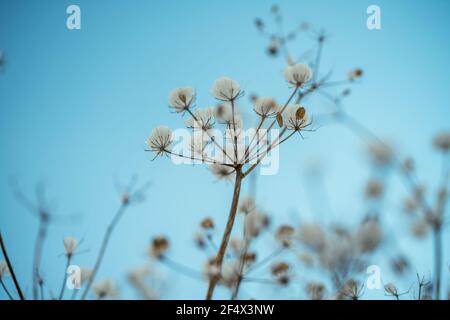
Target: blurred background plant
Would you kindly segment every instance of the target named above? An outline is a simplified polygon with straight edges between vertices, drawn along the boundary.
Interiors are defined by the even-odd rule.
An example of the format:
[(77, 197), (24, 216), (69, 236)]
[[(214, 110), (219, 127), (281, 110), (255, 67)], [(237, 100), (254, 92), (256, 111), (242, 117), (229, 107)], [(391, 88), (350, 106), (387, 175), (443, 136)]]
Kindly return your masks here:
[[(338, 36), (348, 24), (340, 18), (333, 23), (329, 13), (307, 2), (299, 6), (312, 21), (318, 21), (318, 11), (326, 29), (318, 30), (311, 23), (297, 20), (303, 12), (295, 13), (291, 3), (271, 7), (268, 19), (266, 2), (239, 13), (248, 18), (261, 15), (253, 22), (262, 38), (249, 39), (233, 60), (243, 59), (233, 67), (229, 60), (222, 66), (212, 66), (216, 75), (229, 74), (246, 83), (247, 95), (253, 105), (268, 93), (281, 98), (287, 94), (274, 83), (281, 83), (284, 66), (300, 63), (310, 65), (313, 79), (295, 97), (313, 116), (316, 132), (301, 142), (302, 148), (287, 144), (287, 154), (281, 157), (280, 174), (267, 179), (252, 173), (244, 186), (238, 206), (236, 223), (220, 273), (214, 260), (219, 247), (229, 203), (230, 186), (212, 187), (221, 191), (200, 191), (202, 185), (211, 184), (210, 175), (184, 174), (188, 184), (182, 184), (178, 169), (170, 169), (160, 162), (150, 164), (147, 157), (139, 165), (158, 187), (150, 190), (150, 202), (142, 204), (147, 215), (134, 216), (117, 228), (117, 224), (128, 205), (135, 202), (130, 190), (121, 187), (119, 211), (93, 224), (91, 219), (84, 229), (76, 220), (55, 214), (54, 201), (48, 202), (41, 183), (36, 189), (36, 201), (32, 201), (13, 182), (12, 187), (18, 204), (38, 218), (38, 237), (34, 240), (36, 224), (21, 217), (16, 219), (11, 213), (1, 214), (3, 259), (0, 263), (1, 297), (37, 299), (120, 298), (138, 297), (146, 299), (182, 297), (202, 298), (212, 276), (218, 278), (217, 296), (225, 298), (348, 299), (386, 298), (399, 299), (445, 299), (449, 290), (446, 205), (448, 196), (450, 133), (441, 130), (444, 110), (436, 105), (447, 99), (447, 92), (441, 89), (448, 65), (441, 65), (439, 70), (430, 60), (424, 71), (419, 63), (410, 71), (394, 53), (375, 45), (383, 42), (373, 32), (368, 41), (379, 55), (366, 51), (352, 39)], [(148, 128), (147, 120), (141, 121), (145, 109), (154, 125), (161, 122), (156, 116), (165, 102), (165, 92), (181, 82), (191, 82), (207, 90), (213, 78), (200, 72), (203, 82), (196, 82), (194, 73), (182, 72), (183, 59), (170, 71), (171, 77), (163, 76), (157, 81), (168, 83), (159, 87), (152, 81), (152, 110), (148, 113), (148, 102), (132, 100), (133, 104), (145, 105), (144, 109), (126, 110), (135, 125)], [(76, 198), (75, 208), (82, 204), (92, 207), (92, 215), (113, 210), (110, 206), (97, 207), (99, 197), (82, 200), (79, 180), (76, 188), (65, 187), (61, 199)], [(21, 58), (6, 36), (7, 62), (1, 50), (2, 85), (15, 82), (9, 75)], [(66, 278), (64, 268), (71, 263), (82, 264), (81, 291), (67, 292), (62, 284)], [(447, 29), (437, 22), (435, 15), (448, 9), (447, 4), (436, 2), (432, 5), (408, 4), (427, 18), (431, 16), (442, 36)], [(377, 291), (367, 288), (367, 267), (371, 265), (380, 266), (382, 286)], [(344, 7), (333, 7), (335, 17), (363, 14), (366, 8), (350, 0)], [(408, 30), (428, 45), (427, 58), (437, 55), (431, 30), (425, 29), (422, 34)], [(131, 151), (122, 149), (110, 159), (126, 163), (124, 171), (129, 173), (129, 154), (142, 154), (142, 147)], [(195, 254), (186, 243), (186, 234), (198, 224), (199, 231), (194, 232), (193, 242), (200, 253)], [(406, 51), (391, 28), (381, 31), (393, 37), (392, 50)], [(10, 90), (3, 98), (11, 107), (17, 102), (17, 90)], [(365, 144), (366, 162), (355, 156), (355, 144)], [(388, 12), (398, 12), (403, 4), (391, 4), (381, 1), (380, 6)], [(408, 81), (417, 74), (434, 81), (420, 85)], [(211, 36), (194, 27), (190, 32), (203, 37), (205, 45), (211, 43)], [(421, 93), (427, 98), (427, 127), (423, 122)], [(220, 25), (231, 14), (217, 9), (216, 23)], [(249, 106), (241, 108), (243, 121), (252, 125)], [(47, 155), (44, 173), (59, 167)], [(256, 44), (265, 41), (264, 51), (269, 58), (259, 58)], [(126, 145), (142, 136), (140, 131), (131, 137), (123, 132)], [(352, 29), (351, 36), (362, 41), (368, 35)], [(7, 109), (3, 118), (14, 124), (13, 109)], [(119, 120), (111, 127), (128, 125), (120, 112)], [(145, 252), (142, 239), (151, 237), (149, 247)], [(380, 135), (391, 136), (402, 143), (395, 144)], [(114, 110), (108, 109), (100, 118), (107, 119)], [(95, 10), (94, 5), (82, 4), (83, 10)], [(202, 56), (202, 66), (215, 58)], [(100, 225), (108, 226), (105, 234), (97, 232)], [(145, 88), (134, 83), (131, 92)], [(34, 251), (31, 267), (26, 256)], [(339, 11), (353, 7), (360, 13)], [(4, 129), (6, 138), (13, 136), (13, 131)], [(6, 210), (19, 210), (17, 206), (5, 205)], [(445, 43), (440, 51), (444, 54), (450, 50)], [(405, 60), (416, 58), (422, 54), (412, 53)], [(249, 73), (242, 73), (242, 63), (246, 64)], [(66, 259), (53, 262), (59, 253)], [(170, 29), (167, 37), (180, 34)], [(412, 150), (407, 152), (397, 145), (405, 145)], [(292, 171), (303, 167), (301, 176)], [(146, 70), (144, 65), (136, 65), (136, 70)], [(205, 9), (199, 7), (197, 14), (202, 16)], [(12, 193), (10, 183), (4, 196)], [(206, 105), (207, 101), (199, 97), (199, 104)], [(175, 70), (183, 76), (172, 78)], [(399, 108), (398, 113), (390, 113), (389, 109)], [(249, 81), (251, 72), (258, 79)], [(334, 39), (341, 41), (340, 46), (332, 43)], [(360, 109), (343, 107), (348, 106), (360, 105)], [(91, 70), (103, 70), (101, 64)], [(257, 67), (252, 66), (251, 60), (257, 60)], [(12, 160), (19, 156), (11, 151)], [(360, 140), (355, 142), (347, 132)], [(35, 244), (31, 250), (25, 243)], [(178, 283), (176, 292), (170, 287)], [(155, 44), (161, 35), (154, 35)], [(404, 101), (411, 100), (404, 110)], [(175, 192), (178, 201), (171, 200)], [(428, 140), (428, 147), (420, 147)], [(185, 190), (194, 183), (195, 188)], [(87, 154), (92, 164), (94, 158)]]

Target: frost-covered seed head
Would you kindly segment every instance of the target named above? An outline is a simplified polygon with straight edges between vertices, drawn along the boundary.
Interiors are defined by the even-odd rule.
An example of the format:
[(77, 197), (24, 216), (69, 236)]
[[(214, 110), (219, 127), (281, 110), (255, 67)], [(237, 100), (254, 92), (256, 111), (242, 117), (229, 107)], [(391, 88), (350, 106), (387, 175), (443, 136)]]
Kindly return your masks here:
[(71, 237), (65, 237), (63, 240), (64, 247), (66, 255), (68, 256), (72, 256), (76, 249), (77, 245), (77, 241), (75, 238)]
[(286, 107), (281, 115), (282, 125), (286, 126), (288, 130), (300, 131), (304, 129), (310, 125), (308, 120), (308, 116), (304, 108), (298, 104)]
[(109, 279), (108, 279), (97, 282), (92, 287), (92, 288), (94, 292), (98, 297), (98, 298), (113, 297), (116, 293), (115, 285), (113, 281)]
[(247, 214), (255, 210), (256, 209), (256, 205), (255, 200), (253, 197), (249, 196), (245, 197), (244, 197), (239, 201), (239, 205), (238, 210), (239, 212)]
[(172, 90), (169, 95), (169, 106), (173, 108), (176, 112), (183, 112), (190, 108), (192, 105), (195, 99), (195, 94), (194, 90), (190, 87), (181, 87)]
[(279, 109), (279, 106), (274, 99), (270, 98), (258, 98), (254, 104), (253, 110), (260, 116), (263, 117), (270, 117), (276, 115)]
[(233, 167), (232, 167), (220, 164), (212, 164), (208, 166), (210, 170), (213, 174), (215, 176), (220, 180), (225, 179), (223, 180), (230, 181), (233, 179), (235, 171)]
[(172, 132), (170, 128), (166, 126), (158, 126), (152, 130), (150, 137), (148, 139), (147, 143), (151, 150), (156, 153), (157, 156), (164, 154), (170, 150), (170, 146), (172, 142)]
[(285, 80), (289, 83), (296, 86), (302, 86), (311, 79), (312, 75), (312, 72), (308, 65), (302, 64), (295, 64), (293, 65), (289, 65), (285, 67), (284, 74)]
[(216, 99), (224, 101), (231, 101), (237, 98), (241, 94), (240, 87), (237, 81), (234, 80), (226, 77), (224, 77), (217, 79), (214, 83), (212, 89), (212, 93)]

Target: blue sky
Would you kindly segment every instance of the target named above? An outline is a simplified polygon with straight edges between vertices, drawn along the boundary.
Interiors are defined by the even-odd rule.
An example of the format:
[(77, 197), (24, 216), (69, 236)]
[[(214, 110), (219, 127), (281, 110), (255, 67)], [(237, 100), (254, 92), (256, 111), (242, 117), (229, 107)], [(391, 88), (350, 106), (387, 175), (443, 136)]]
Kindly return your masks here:
[[(62, 238), (67, 235), (85, 239), (82, 247), (90, 251), (77, 257), (77, 263), (85, 267), (92, 264), (105, 228), (119, 203), (114, 181), (127, 182), (132, 175), (137, 174), (141, 182), (152, 181), (147, 202), (131, 209), (116, 230), (98, 277), (117, 278), (124, 297), (135, 297), (126, 285), (124, 274), (129, 268), (146, 263), (145, 250), (152, 236), (166, 233), (172, 242), (171, 256), (197, 269), (201, 269), (203, 256), (192, 246), (191, 239), (199, 221), (206, 215), (213, 216), (219, 226), (226, 218), (232, 185), (217, 182), (204, 167), (174, 166), (166, 159), (151, 161), (151, 156), (143, 151), (146, 138), (153, 127), (163, 123), (174, 128), (181, 126), (184, 120), (168, 111), (167, 96), (172, 88), (187, 85), (196, 88), (199, 107), (216, 103), (210, 94), (211, 82), (223, 75), (237, 79), (245, 91), (284, 100), (290, 92), (282, 76), (283, 60), (270, 58), (263, 52), (268, 42), (253, 28), (254, 17), (269, 18), (269, 10), (274, 1), (96, 1), (1, 1), (0, 6), (0, 48), (5, 54), (6, 64), (0, 72), (0, 141), (2, 148), (0, 163), (0, 225), (21, 281), (30, 293), (31, 259), (38, 222), (15, 201), (8, 181), (11, 176), (16, 177), (24, 193), (32, 195), (36, 182), (44, 181), (50, 198), (56, 200), (52, 208), (60, 221), (52, 225), (45, 249), (43, 267), (52, 287), (59, 286), (64, 266)], [(330, 37), (324, 51), (323, 69), (332, 68), (337, 78), (356, 66), (364, 69), (364, 80), (354, 88), (345, 105), (349, 112), (380, 136), (394, 143), (401, 155), (413, 155), (425, 184), (433, 191), (439, 172), (439, 156), (432, 149), (430, 140), (438, 132), (449, 127), (448, 97), (450, 38), (450, 3), (446, 1), (279, 1), (287, 29), (303, 20), (329, 32)], [(277, 222), (290, 222), (294, 211), (300, 220), (316, 219), (308, 202), (308, 189), (304, 173), (309, 163), (319, 160), (322, 165), (334, 217), (350, 224), (362, 216), (363, 186), (369, 175), (363, 142), (342, 126), (334, 125), (321, 128), (303, 140), (290, 141), (281, 151), (280, 171), (277, 175), (258, 178), (258, 201)], [(424, 273), (431, 273), (430, 241), (410, 241), (401, 219), (392, 218), (402, 214), (387, 208), (387, 223), (396, 230), (396, 245), (416, 253), (415, 268)], [(170, 282), (165, 298), (202, 298), (206, 288), (204, 284), (166, 270)], [(382, 30), (370, 32), (366, 27), (366, 7), (374, 3), (382, 8)], [(66, 6), (78, 3), (82, 13), (82, 30), (66, 29)], [(390, 197), (399, 202), (405, 191), (394, 178)], [(325, 110), (326, 100), (311, 100), (308, 110)], [(299, 40), (291, 48), (295, 51), (307, 50), (311, 43), (308, 39)], [(250, 112), (249, 99), (243, 98), (241, 108)], [(268, 240), (261, 245), (267, 252), (273, 244)], [(276, 296), (268, 291), (268, 299)], [(332, 220), (331, 213), (323, 218)]]

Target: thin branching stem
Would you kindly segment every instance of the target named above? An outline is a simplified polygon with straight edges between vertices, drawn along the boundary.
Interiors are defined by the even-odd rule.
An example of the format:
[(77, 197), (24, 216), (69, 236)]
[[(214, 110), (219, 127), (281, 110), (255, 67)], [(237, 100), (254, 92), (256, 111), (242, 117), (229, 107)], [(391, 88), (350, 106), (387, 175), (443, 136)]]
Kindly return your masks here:
[(127, 203), (122, 201), (122, 203), (114, 216), (105, 233), (102, 242), (100, 250), (98, 255), (91, 275), (88, 279), (86, 286), (81, 297), (81, 301), (82, 300), (86, 299), (88, 293), (94, 281), (103, 259), (111, 236), (113, 231), (123, 215), (127, 207)]
[(40, 216), (39, 228), (37, 237), (35, 243), (33, 262), (32, 279), (33, 297), (36, 301), (38, 298), (38, 287), (40, 279), (40, 267), (43, 250), (44, 243), (47, 235), (48, 222), (47, 213), (41, 213)]
[(241, 167), (236, 167), (236, 176), (234, 186), (233, 197), (228, 219), (217, 255), (214, 262), (220, 272), (210, 277), (206, 298), (208, 300), (212, 299), (215, 288), (220, 277), (223, 261), (230, 237), (236, 216), (241, 187), (242, 180), (244, 177), (241, 170)]

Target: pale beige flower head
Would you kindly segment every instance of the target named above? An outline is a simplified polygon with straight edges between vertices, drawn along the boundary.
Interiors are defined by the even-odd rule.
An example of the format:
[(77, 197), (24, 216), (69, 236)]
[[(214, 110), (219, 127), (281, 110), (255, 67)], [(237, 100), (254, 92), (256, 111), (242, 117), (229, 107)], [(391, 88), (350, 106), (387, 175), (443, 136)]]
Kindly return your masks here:
[(237, 98), (241, 95), (241, 91), (238, 82), (232, 79), (225, 77), (223, 77), (216, 80), (213, 85), (212, 89), (212, 93), (215, 98), (219, 100), (226, 101), (231, 101)]
[(388, 283), (384, 285), (384, 288), (386, 292), (387, 293), (391, 295), (397, 296), (398, 294), (398, 290), (396, 286), (392, 283)]
[(183, 112), (190, 108), (192, 105), (195, 99), (195, 94), (194, 90), (190, 87), (181, 87), (172, 90), (169, 95), (169, 104), (175, 111), (176, 112)]
[(450, 150), (450, 132), (441, 132), (441, 133), (435, 136), (433, 140), (433, 146), (437, 149), (446, 152)]
[(114, 282), (110, 279), (106, 279), (97, 282), (93, 284), (92, 289), (99, 299), (110, 297), (114, 297), (116, 295), (117, 291)]
[(150, 247), (148, 252), (150, 256), (151, 257), (159, 259), (163, 258), (169, 248), (169, 241), (166, 237), (162, 236), (157, 236), (152, 239)]
[(298, 104), (294, 104), (296, 105), (287, 106), (284, 110), (281, 115), (278, 116), (278, 121), (281, 126), (286, 126), (288, 130), (300, 131), (308, 127), (311, 124), (308, 120), (308, 116), (305, 110), (305, 108)]
[(72, 256), (74, 253), (77, 247), (77, 245), (78, 243), (76, 239), (72, 237), (65, 237), (63, 240), (64, 247), (66, 255), (68, 256)]
[(279, 106), (276, 101), (272, 98), (259, 98), (255, 101), (253, 109), (260, 117), (265, 117), (263, 118), (270, 117), (276, 115), (279, 109)]
[(170, 149), (172, 142), (172, 132), (170, 128), (166, 126), (158, 126), (152, 130), (150, 137), (148, 138), (147, 143), (151, 150), (156, 153), (156, 156), (162, 155), (170, 151)]
[(375, 164), (381, 166), (389, 165), (393, 161), (394, 155), (394, 153), (392, 147), (386, 144), (379, 141), (373, 141), (368, 144), (368, 149), (369, 155), (374, 163)]
[(312, 71), (308, 65), (304, 64), (295, 64), (293, 65), (287, 65), (284, 71), (284, 76), (286, 81), (291, 84), (297, 86), (302, 86), (311, 79), (312, 75)]
[(193, 118), (192, 116), (186, 121), (186, 125), (188, 128), (192, 128), (195, 130), (200, 130), (207, 131), (212, 129), (214, 125), (214, 121), (215, 109), (214, 107), (207, 107), (209, 108), (200, 109), (196, 109), (192, 112), (193, 114)]

